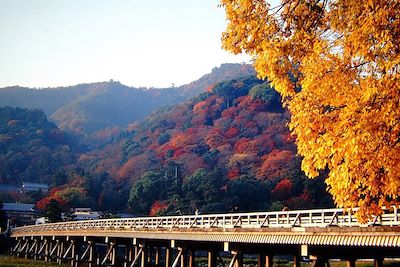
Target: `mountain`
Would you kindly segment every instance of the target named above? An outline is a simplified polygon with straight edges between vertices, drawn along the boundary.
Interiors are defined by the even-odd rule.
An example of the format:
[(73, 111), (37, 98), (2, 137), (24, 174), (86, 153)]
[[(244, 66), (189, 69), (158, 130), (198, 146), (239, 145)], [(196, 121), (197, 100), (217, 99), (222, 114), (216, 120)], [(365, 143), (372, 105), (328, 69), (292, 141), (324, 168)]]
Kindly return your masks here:
[(211, 73), (206, 74), (199, 79), (190, 83), (186, 85), (181, 86), (180, 89), (187, 95), (191, 97), (199, 95), (199, 94), (208, 90), (215, 86), (218, 82), (219, 83), (223, 81), (247, 77), (253, 75), (257, 75), (252, 65), (248, 64), (237, 64), (227, 63), (217, 67), (213, 68)]
[(252, 76), (220, 82), (206, 92), (183, 103), (154, 112), (142, 122), (130, 125), (119, 137), (107, 146), (81, 155), (78, 163), (90, 173), (104, 174), (108, 177), (105, 181), (96, 201), (101, 209), (118, 209), (129, 200), (129, 208), (136, 214), (175, 214), (181, 212), (192, 212), (197, 208), (204, 212), (219, 212), (228, 211), (234, 208), (241, 211), (275, 209), (282, 209), (283, 205), (287, 205), (291, 208), (300, 208), (329, 205), (330, 201), (326, 194), (322, 177), (311, 184), (300, 169), (300, 159), (297, 155), (295, 145), (286, 126), (289, 119), (289, 113), (281, 107), (279, 96), (267, 83)]
[(43, 110), (49, 118), (57, 124), (60, 129), (82, 136), (87, 136), (105, 128), (125, 126), (129, 123), (142, 120), (152, 112), (163, 106), (176, 104), (207, 90), (211, 86), (226, 79), (242, 77), (254, 72), (252, 65), (240, 64), (223, 64), (218, 68), (214, 68), (211, 73), (205, 75), (198, 80), (177, 88), (151, 89), (129, 87), (114, 81), (85, 84), (80, 84), (75, 86), (37, 89), (26, 88), (15, 86), (0, 89), (0, 106), (18, 107)]
[(71, 101), (54, 112), (50, 117), (61, 129), (83, 135), (88, 133), (92, 133), (101, 129), (114, 126), (124, 126), (131, 122), (141, 120), (154, 110), (164, 105), (171, 105), (184, 99), (175, 88), (159, 89), (151, 89), (147, 90), (128, 87), (116, 82), (106, 82), (102, 83), (97, 83), (88, 85), (86, 94)]
[[(41, 107), (51, 118), (52, 122), (48, 121), (43, 111), (8, 107), (0, 108), (0, 183), (7, 183), (24, 181), (45, 182), (52, 186), (49, 195), (39, 201), (38, 206), (43, 207), (52, 200), (56, 200), (66, 209), (70, 207), (89, 206), (95, 209), (115, 211), (129, 209), (136, 214), (171, 214), (192, 213), (197, 209), (204, 213), (215, 212), (269, 210), (280, 210), (285, 205), (291, 208), (326, 207), (332, 205), (332, 201), (325, 191), (324, 175), (311, 181), (306, 178), (300, 167), (301, 160), (297, 154), (296, 146), (287, 128), (290, 115), (281, 105), (280, 97), (267, 82), (256, 78), (248, 66), (240, 64), (227, 64), (215, 69), (197, 81), (178, 88), (154, 89), (132, 88), (113, 81), (60, 88), (37, 89), (15, 88), (0, 89), (0, 105), (27, 105), (31, 108)], [(62, 130), (77, 133), (77, 138), (86, 137), (85, 141), (98, 139), (101, 145), (92, 145), (78, 151), (69, 134)]]

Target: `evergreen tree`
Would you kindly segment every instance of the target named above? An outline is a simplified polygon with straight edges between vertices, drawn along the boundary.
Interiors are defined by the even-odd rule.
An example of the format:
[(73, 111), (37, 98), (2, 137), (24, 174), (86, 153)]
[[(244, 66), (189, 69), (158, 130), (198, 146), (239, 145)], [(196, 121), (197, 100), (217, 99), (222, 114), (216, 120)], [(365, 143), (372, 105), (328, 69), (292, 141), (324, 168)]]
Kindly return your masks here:
[(58, 222), (62, 221), (61, 211), (62, 212), (61, 206), (59, 202), (53, 199), (54, 200), (50, 200), (50, 201), (46, 207), (45, 212), (45, 216), (48, 218), (49, 222)]

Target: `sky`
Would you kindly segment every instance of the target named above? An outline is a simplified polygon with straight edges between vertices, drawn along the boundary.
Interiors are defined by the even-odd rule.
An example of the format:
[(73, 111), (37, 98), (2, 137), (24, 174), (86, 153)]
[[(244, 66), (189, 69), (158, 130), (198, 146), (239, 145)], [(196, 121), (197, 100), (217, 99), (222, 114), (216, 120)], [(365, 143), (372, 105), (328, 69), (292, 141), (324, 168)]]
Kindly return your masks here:
[(249, 57), (242, 55), (233, 55), (221, 49), (221, 35), (226, 25), (224, 10), (218, 6), (219, 0), (4, 0), (0, 0), (0, 87), (19, 85), (37, 88), (76, 85), (74, 84), (114, 80), (129, 86), (140, 87), (169, 87), (173, 84), (179, 86), (195, 80), (223, 63), (249, 62)]

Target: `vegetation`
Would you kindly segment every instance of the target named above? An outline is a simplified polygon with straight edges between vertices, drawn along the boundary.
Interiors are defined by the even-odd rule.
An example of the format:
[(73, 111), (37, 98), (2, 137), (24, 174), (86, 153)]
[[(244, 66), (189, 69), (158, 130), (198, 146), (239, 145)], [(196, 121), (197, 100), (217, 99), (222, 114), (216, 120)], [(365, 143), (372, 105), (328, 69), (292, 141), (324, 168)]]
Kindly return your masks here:
[(68, 87), (46, 88), (37, 89), (17, 87), (0, 88), (0, 107), (7, 106), (43, 110), (50, 119), (56, 123), (58, 127), (64, 131), (77, 135), (90, 145), (97, 145), (102, 144), (119, 135), (120, 131), (129, 123), (142, 120), (152, 112), (166, 105), (172, 105), (184, 101), (205, 91), (211, 86), (219, 82), (246, 75), (254, 74), (253, 66), (246, 64), (224, 64), (219, 67), (213, 69), (211, 73), (205, 75), (198, 80), (184, 86), (160, 89), (154, 88), (137, 88), (129, 87), (115, 81), (81, 84)]
[[(323, 176), (313, 183), (308, 183), (300, 169), (300, 160), (296, 155), (296, 148), (285, 125), (288, 121), (289, 114), (280, 106), (280, 98), (267, 83), (251, 76), (217, 84), (210, 91), (179, 105), (154, 113), (143, 123), (132, 125), (116, 141), (105, 148), (87, 153), (80, 157), (80, 165), (88, 167), (89, 172), (107, 172), (116, 183), (105, 185), (103, 189), (114, 194), (107, 194), (108, 203), (117, 203), (116, 198), (128, 200), (130, 209), (137, 214), (168, 214), (191, 213), (198, 209), (202, 212), (248, 211), (253, 210), (280, 209), (287, 204), (290, 208), (325, 207), (332, 205), (323, 185)], [(123, 196), (127, 189), (130, 194)], [(132, 189), (125, 187), (132, 184)]]
[(45, 208), (44, 215), (48, 218), (49, 222), (60, 222), (62, 221), (62, 217), (61, 213), (62, 211), (61, 206), (59, 202), (55, 200), (50, 200), (48, 204), (47, 204)]
[[(308, 181), (300, 169), (300, 159), (286, 125), (290, 115), (280, 104), (281, 98), (268, 83), (253, 76), (247, 76), (225, 81), (209, 87), (207, 92), (175, 106), (164, 108), (154, 112), (141, 123), (134, 123), (121, 130), (117, 130), (110, 140), (107, 130), (97, 136), (101, 147), (89, 142), (86, 149), (77, 150), (65, 133), (49, 122), (41, 111), (6, 107), (0, 117), (4, 122), (4, 134), (22, 137), (19, 142), (11, 138), (3, 145), (7, 160), (0, 164), (16, 166), (15, 178), (27, 177), (25, 181), (39, 181), (48, 183), (51, 187), (47, 194), (37, 192), (24, 199), (30, 202), (34, 201), (40, 210), (54, 221), (60, 220), (58, 214), (74, 207), (89, 207), (98, 210), (115, 212), (128, 209), (138, 215), (177, 214), (192, 214), (196, 209), (203, 213), (237, 211), (280, 210), (287, 205), (290, 209), (333, 206), (331, 200), (325, 191), (323, 174), (313, 182)], [(37, 168), (40, 144), (46, 145), (48, 161), (41, 160)], [(6, 198), (0, 194), (2, 201), (23, 201), (20, 194), (12, 194)], [(22, 164), (14, 162), (16, 150), (27, 164), (22, 170)], [(62, 138), (54, 140), (49, 132), (57, 132)], [(53, 158), (53, 147), (62, 158)], [(41, 176), (35, 174), (36, 169), (42, 171)]]
[[(4, 256), (0, 255), (0, 267), (19, 267), (38, 266), (44, 266), (53, 267), (60, 266), (56, 263), (54, 262), (50, 262), (38, 261), (27, 259), (17, 258), (8, 256)], [(62, 266), (67, 266), (69, 265), (63, 264)]]
[(67, 135), (53, 124), (47, 120), (46, 116), (42, 111), (17, 108), (6, 107), (0, 109), (0, 183), (8, 183), (15, 184), (32, 181), (52, 184), (54, 174), (65, 169), (75, 161), (74, 154), (75, 149), (74, 145), (69, 139)]
[(302, 1), (294, 0), (282, 1), (280, 6), (272, 7), (263, 0), (221, 0), (229, 23), (223, 36), (223, 44), (226, 49), (236, 53), (246, 52), (253, 57), (259, 77), (268, 78), (282, 97), (291, 114), (290, 127), (296, 137), (299, 153), (303, 156), (302, 168), (310, 178), (318, 176), (320, 172), (329, 169), (328, 187), (339, 207), (360, 207), (359, 214), (364, 221), (372, 214), (380, 214), (382, 206), (399, 205), (400, 177), (400, 115), (399, 111), (400, 85), (400, 22), (399, 18), (400, 2), (391, 0), (379, 1), (334, 0)]

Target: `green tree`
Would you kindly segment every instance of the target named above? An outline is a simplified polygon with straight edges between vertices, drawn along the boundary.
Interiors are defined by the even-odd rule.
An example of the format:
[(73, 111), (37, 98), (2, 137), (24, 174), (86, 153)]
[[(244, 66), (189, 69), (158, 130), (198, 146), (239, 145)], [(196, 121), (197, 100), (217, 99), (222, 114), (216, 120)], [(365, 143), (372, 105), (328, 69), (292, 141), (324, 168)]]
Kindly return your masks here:
[(269, 110), (273, 110), (282, 111), (282, 107), (280, 101), (280, 97), (278, 93), (270, 86), (269, 82), (263, 82), (265, 83), (255, 85), (250, 89), (249, 94), (253, 99), (259, 99), (263, 100), (266, 104)]
[(60, 204), (57, 200), (51, 199), (53, 200), (50, 200), (44, 211), (46, 217), (48, 218), (49, 222), (58, 222), (62, 221), (62, 209)]
[(183, 190), (184, 200), (193, 212), (197, 207), (202, 213), (209, 212), (219, 212), (224, 211), (225, 208), (222, 200), (224, 199), (225, 195), (223, 188), (226, 183), (226, 179), (223, 178), (221, 171), (217, 169), (213, 171), (208, 171), (204, 169), (198, 169), (195, 173), (187, 177), (186, 183), (183, 186)]
[(269, 198), (269, 187), (266, 182), (258, 180), (251, 176), (245, 175), (247, 176), (242, 176), (238, 179), (231, 181), (227, 184), (227, 197), (228, 205), (232, 208), (237, 207), (241, 211), (246, 211), (265, 210), (268, 204)]
[(144, 215), (149, 213), (151, 207), (154, 201), (159, 199), (161, 193), (164, 188), (164, 182), (163, 175), (159, 172), (149, 171), (142, 175), (138, 181), (132, 186), (129, 197), (128, 204), (129, 208), (135, 213)]
[(252, 86), (263, 82), (254, 76), (250, 76), (245, 78), (229, 80), (230, 81), (225, 81), (218, 84), (214, 87), (212, 91), (217, 95), (221, 97), (224, 97), (226, 102), (226, 108), (229, 108), (232, 104), (233, 100), (241, 96), (243, 96), (247, 95), (251, 87)]

